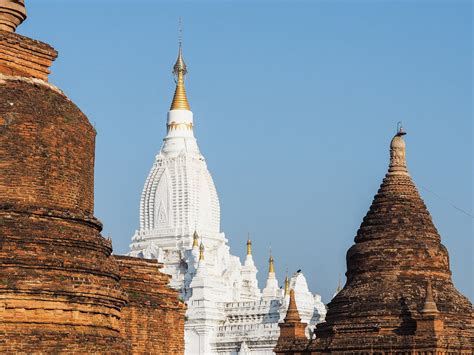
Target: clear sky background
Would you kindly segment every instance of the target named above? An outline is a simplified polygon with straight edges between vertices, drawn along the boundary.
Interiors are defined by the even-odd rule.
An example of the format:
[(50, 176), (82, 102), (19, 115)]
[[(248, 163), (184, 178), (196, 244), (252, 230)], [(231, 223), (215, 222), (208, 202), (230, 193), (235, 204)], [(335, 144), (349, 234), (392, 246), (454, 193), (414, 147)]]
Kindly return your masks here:
[(133, 233), (138, 226), (140, 193), (165, 133), (166, 115), (175, 88), (171, 72), (177, 53), (177, 26), (179, 15), (183, 18), (185, 59), (189, 70), (187, 92), (195, 118), (195, 133), (217, 187), (221, 204), (222, 225), (234, 254), (244, 257), (247, 231), (251, 232), (261, 288), (266, 280), (268, 249), (271, 244), (280, 283), (287, 267), (290, 272), (302, 268), (311, 289), (328, 302), (346, 268), (345, 255), (387, 169), (389, 144), (399, 120), (405, 125), (409, 169), (449, 251), (455, 286), (473, 300), (473, 219), (472, 4), (468, 1), (287, 1), (160, 2), (156, 1), (27, 1), (29, 18), (17, 32), (50, 43), (60, 52), (49, 81), (60, 87), (87, 115), (97, 130), (95, 198), (95, 215), (104, 222), (104, 234), (112, 236), (115, 253), (126, 253)]

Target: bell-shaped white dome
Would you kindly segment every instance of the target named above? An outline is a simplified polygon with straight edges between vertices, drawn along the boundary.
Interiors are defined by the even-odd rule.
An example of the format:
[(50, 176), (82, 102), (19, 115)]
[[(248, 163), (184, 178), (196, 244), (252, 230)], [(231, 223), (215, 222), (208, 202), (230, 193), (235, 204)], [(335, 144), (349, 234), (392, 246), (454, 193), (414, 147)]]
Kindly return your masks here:
[(133, 240), (132, 251), (137, 252), (145, 247), (146, 242), (177, 236), (191, 236), (197, 228), (203, 237), (218, 237), (220, 229), (220, 207), (218, 197), (213, 180), (208, 170), (206, 162), (200, 153), (193, 132), (193, 113), (188, 110), (171, 110), (168, 114), (168, 132), (163, 145), (156, 157), (154, 164), (145, 183), (141, 198), (140, 209), (140, 228)]

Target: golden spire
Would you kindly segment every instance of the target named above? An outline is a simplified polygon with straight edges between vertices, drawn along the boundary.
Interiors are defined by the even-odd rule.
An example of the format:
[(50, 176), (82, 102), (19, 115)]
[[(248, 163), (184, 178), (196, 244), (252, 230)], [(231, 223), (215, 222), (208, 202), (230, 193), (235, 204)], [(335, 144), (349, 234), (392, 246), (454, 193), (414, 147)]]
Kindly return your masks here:
[(184, 85), (184, 78), (187, 73), (187, 68), (183, 58), (181, 41), (180, 40), (179, 48), (178, 57), (175, 64), (173, 69), (173, 73), (175, 77), (176, 85), (175, 93), (173, 99), (170, 110), (191, 110), (188, 102)]
[(274, 264), (274, 259), (272, 255), (270, 253), (269, 262), (269, 273), (275, 273)]
[(199, 249), (199, 261), (203, 261), (204, 259), (204, 246), (202, 242), (201, 243)]
[(246, 242), (247, 246), (247, 255), (252, 255), (252, 243), (250, 237), (250, 233), (248, 236), (247, 244)]
[(285, 280), (284, 285), (284, 294), (286, 297), (289, 293), (289, 282), (288, 273), (286, 272)]
[(199, 237), (197, 232), (195, 229), (193, 236), (193, 246), (192, 244), (193, 249), (198, 247), (199, 245), (198, 239)]

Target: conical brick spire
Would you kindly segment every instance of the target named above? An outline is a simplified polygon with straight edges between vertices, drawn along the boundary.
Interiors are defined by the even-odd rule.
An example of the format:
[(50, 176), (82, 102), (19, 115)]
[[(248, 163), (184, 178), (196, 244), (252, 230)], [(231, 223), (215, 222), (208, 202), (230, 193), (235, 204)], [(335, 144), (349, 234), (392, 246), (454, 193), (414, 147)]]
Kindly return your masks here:
[(287, 313), (285, 317), (284, 322), (279, 324), (280, 330), (280, 336), (275, 350), (278, 354), (278, 348), (288, 348), (290, 343), (291, 344), (290, 348), (297, 343), (305, 344), (307, 340), (306, 333), (306, 323), (302, 323), (300, 315), (296, 304), (295, 293), (294, 289), (290, 289), (290, 294), (289, 303)]
[(285, 323), (301, 323), (301, 318), (296, 304), (295, 295), (294, 289), (291, 289), (290, 292), (289, 306), (288, 307), (287, 313), (284, 320)]
[[(443, 335), (454, 349), (469, 349), (470, 339), (474, 339), (474, 332), (464, 325), (472, 323), (472, 304), (455, 289), (452, 282), (447, 249), (441, 242), (429, 212), (408, 172), (406, 160), (406, 145), (403, 137), (405, 133), (400, 129), (390, 142), (390, 162), (387, 173), (356, 235), (354, 245), (347, 251), (347, 279), (343, 292), (338, 293), (329, 304), (325, 322), (316, 327), (316, 340), (306, 349), (315, 352), (336, 352), (349, 349), (354, 352), (391, 351), (394, 346), (405, 351), (413, 351), (413, 344), (420, 348), (434, 346), (426, 340)], [(442, 295), (434, 304), (433, 294)], [(433, 280), (433, 284), (426, 285), (426, 280)], [(288, 354), (287, 349), (282, 349), (282, 353)], [(420, 297), (426, 290), (426, 298)]]
[[(355, 240), (356, 244), (348, 251), (348, 277), (367, 271), (375, 271), (410, 267), (425, 272), (435, 271), (449, 278), (450, 272), (445, 248), (440, 246), (440, 238), (438, 232), (433, 223), (430, 214), (408, 172), (406, 161), (406, 146), (403, 137), (404, 133), (401, 129), (390, 142), (390, 162), (388, 171), (357, 233)], [(373, 246), (380, 250), (380, 254), (372, 253), (366, 258), (359, 258), (359, 254), (355, 253), (361, 246), (361, 242), (374, 241)], [(414, 245), (425, 251), (431, 247), (435, 248), (437, 257), (431, 258), (415, 254)], [(399, 253), (394, 256), (382, 241), (383, 240), (395, 245)], [(391, 263), (380, 263), (380, 255), (384, 255)], [(408, 248), (403, 248), (401, 244), (405, 244)], [(412, 262), (418, 258), (418, 263)]]
[(442, 335), (445, 328), (444, 320), (443, 317), (440, 317), (440, 313), (434, 300), (433, 295), (432, 288), (432, 284), (429, 278), (426, 284), (426, 290), (424, 302), (423, 307), (420, 312), (421, 317), (417, 317), (417, 326), (416, 333), (421, 336), (424, 337), (428, 336), (435, 337)]

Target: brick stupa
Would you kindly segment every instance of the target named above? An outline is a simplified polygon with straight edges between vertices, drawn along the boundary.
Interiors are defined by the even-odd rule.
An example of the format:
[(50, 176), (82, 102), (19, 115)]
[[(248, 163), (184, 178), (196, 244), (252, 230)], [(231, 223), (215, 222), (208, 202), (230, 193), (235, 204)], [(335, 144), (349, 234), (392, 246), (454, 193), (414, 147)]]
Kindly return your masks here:
[(458, 292), (452, 282), (447, 249), (442, 243), (430, 215), (406, 168), (404, 134), (401, 129), (391, 142), (389, 169), (376, 196), (355, 237), (355, 243), (347, 253), (347, 284), (329, 303), (326, 322), (319, 324), (315, 332), (315, 339), (303, 343), (281, 338), (276, 349), (276, 354), (370, 354), (472, 354), (474, 337), (472, 307), (468, 299)]
[(49, 67), (58, 53), (47, 44), (15, 34), (15, 28), (27, 17), (23, 1), (0, 0), (0, 350), (1, 354), (34, 353), (122, 354), (133, 353), (179, 354), (184, 352), (184, 306), (177, 298), (178, 293), (168, 288), (169, 276), (159, 273), (157, 261), (112, 256), (112, 241), (101, 236), (102, 225), (94, 216), (94, 167), (95, 131), (85, 115), (59, 89), (48, 83)]

